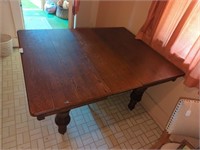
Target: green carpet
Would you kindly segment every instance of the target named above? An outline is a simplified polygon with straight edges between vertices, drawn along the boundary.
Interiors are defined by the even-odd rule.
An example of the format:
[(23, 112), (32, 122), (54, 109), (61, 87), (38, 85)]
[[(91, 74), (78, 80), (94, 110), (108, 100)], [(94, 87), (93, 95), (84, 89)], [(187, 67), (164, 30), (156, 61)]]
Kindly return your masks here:
[(24, 8), (28, 8), (37, 9), (35, 8), (39, 9), (38, 6), (37, 6), (29, 0), (21, 0), (22, 6)]
[(50, 25), (45, 17), (26, 17), (25, 21), (25, 25), (26, 29), (52, 29), (51, 25)]
[(24, 14), (25, 29), (61, 29), (68, 28), (68, 20), (65, 20), (58, 17), (54, 14), (50, 14), (45, 11), (44, 11), (40, 9), (29, 0), (22, 0), (23, 16)]

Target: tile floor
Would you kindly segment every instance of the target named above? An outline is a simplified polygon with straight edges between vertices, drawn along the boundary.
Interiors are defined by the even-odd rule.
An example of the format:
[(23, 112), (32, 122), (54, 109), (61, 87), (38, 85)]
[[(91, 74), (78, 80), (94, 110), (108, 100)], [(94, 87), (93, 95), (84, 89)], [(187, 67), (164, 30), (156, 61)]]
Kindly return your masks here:
[(128, 92), (110, 97), (103, 101), (77, 108), (71, 111), (71, 120), (66, 134), (62, 135), (57, 132), (57, 127), (54, 122), (54, 116), (46, 117), (45, 120), (39, 121), (35, 118), (30, 116), (28, 110), (22, 69), (20, 55), (17, 49), (15, 49), (12, 55), (1, 60), (0, 61), (0, 67), (3, 71), (3, 76), (0, 80), (3, 90), (0, 99), (0, 105), (1, 109), (0, 113), (0, 127), (1, 137), (0, 135), (1, 142), (0, 149), (148, 149), (157, 139), (160, 135), (161, 131), (157, 124), (152, 119), (139, 103), (134, 110), (130, 111), (126, 108), (129, 101), (129, 96), (130, 92)]

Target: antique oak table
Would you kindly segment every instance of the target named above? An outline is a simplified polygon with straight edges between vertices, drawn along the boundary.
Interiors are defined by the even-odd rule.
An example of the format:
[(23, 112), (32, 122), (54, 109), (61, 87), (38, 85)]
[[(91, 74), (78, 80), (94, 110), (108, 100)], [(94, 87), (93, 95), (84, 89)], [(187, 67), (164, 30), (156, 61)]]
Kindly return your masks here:
[(74, 108), (101, 100), (111, 95), (127, 91), (132, 90), (130, 103), (128, 104), (129, 109), (133, 109), (136, 103), (141, 100), (142, 95), (147, 88), (151, 86), (173, 80), (185, 74), (169, 62), (156, 52), (139, 40), (136, 40), (134, 35), (124, 28), (84, 28), (82, 29), (68, 29), (46, 30), (24, 30), (18, 31), (18, 35), (20, 46), (23, 50), (23, 54), (21, 56), (24, 74), (27, 95), (30, 114), (40, 120), (45, 118), (45, 117), (56, 113), (55, 122), (58, 126), (59, 133), (63, 134), (66, 132), (66, 128), (70, 121), (69, 111)]

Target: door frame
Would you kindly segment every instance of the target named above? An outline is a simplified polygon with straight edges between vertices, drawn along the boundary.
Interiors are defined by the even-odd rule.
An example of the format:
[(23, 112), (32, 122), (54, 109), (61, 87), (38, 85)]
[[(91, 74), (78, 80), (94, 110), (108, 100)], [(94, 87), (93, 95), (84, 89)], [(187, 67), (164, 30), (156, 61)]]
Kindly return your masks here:
[(23, 30), (24, 28), (24, 24), (23, 15), (22, 13), (20, 0), (8, 0), (10, 4), (11, 14), (12, 12), (13, 21), (15, 32), (15, 37), (13, 39), (13, 47), (19, 47), (19, 44), (17, 36), (17, 31), (19, 30)]

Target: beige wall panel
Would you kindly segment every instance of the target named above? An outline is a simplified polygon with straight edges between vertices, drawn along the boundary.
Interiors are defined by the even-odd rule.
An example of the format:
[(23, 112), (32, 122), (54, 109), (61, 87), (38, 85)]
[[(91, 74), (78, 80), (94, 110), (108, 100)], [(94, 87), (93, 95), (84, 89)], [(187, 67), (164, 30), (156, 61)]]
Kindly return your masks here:
[(99, 3), (99, 7), (96, 24), (97, 27), (125, 27), (131, 31), (132, 33), (136, 34), (141, 26), (144, 22), (148, 12), (148, 8), (150, 7), (151, 1), (100, 1)]
[(2, 33), (11, 35), (12, 37), (16, 37), (15, 27), (13, 17), (12, 15), (10, 1), (8, 0), (2, 0), (4, 1), (0, 1), (0, 4), (2, 8), (1, 11), (2, 12), (1, 15), (1, 31)]
[(131, 16), (132, 8), (133, 10), (135, 1), (101, 1), (99, 4), (99, 9), (97, 17), (97, 21), (96, 25), (102, 27), (100, 26), (105, 27), (110, 26), (108, 27), (117, 26), (126, 26), (128, 24), (130, 16)]
[(76, 23), (77, 27), (95, 27), (96, 23), (96, 18), (98, 10), (98, 6), (99, 2), (98, 0), (83, 0), (82, 2), (81, 0), (80, 6), (79, 13), (78, 11), (77, 17), (77, 21)]
[(186, 87), (183, 83), (184, 79), (183, 78), (179, 78), (174, 82), (169, 82), (155, 86), (152, 87), (148, 89), (142, 99), (141, 103), (150, 114), (156, 121), (160, 126), (162, 128), (164, 128), (176, 104), (180, 97), (185, 97), (199, 99), (198, 89), (196, 88), (190, 88)]

